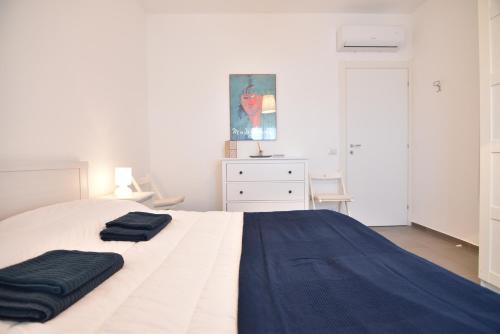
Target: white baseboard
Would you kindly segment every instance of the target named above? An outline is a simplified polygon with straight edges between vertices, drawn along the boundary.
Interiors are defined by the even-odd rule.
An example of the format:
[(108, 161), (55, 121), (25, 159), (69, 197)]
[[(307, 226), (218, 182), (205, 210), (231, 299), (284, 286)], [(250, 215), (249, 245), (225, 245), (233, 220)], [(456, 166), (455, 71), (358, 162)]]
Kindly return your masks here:
[(486, 288), (488, 288), (488, 289), (500, 294), (500, 288), (497, 287), (493, 285), (482, 280), (481, 281), (480, 285)]

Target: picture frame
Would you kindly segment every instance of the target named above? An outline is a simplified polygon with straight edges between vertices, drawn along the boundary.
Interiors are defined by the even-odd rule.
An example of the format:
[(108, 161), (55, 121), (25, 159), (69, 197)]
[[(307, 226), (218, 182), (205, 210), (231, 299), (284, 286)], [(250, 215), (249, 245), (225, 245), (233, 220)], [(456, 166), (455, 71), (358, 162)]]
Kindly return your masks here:
[(229, 74), (230, 101), (230, 140), (235, 141), (271, 141), (277, 139), (277, 119), (276, 86), (276, 74)]

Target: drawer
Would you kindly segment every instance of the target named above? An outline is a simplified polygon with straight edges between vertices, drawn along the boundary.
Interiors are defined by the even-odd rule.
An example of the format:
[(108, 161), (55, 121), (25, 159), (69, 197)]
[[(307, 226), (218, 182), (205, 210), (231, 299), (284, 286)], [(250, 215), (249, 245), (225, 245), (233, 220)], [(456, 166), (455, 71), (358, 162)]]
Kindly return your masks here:
[(305, 182), (232, 182), (226, 184), (227, 198), (228, 201), (285, 201), (304, 200)]
[(304, 202), (228, 202), (226, 206), (226, 211), (235, 212), (261, 212), (280, 211), (301, 210), (305, 210)]
[(226, 166), (226, 177), (227, 181), (305, 181), (305, 167), (304, 163), (228, 163)]

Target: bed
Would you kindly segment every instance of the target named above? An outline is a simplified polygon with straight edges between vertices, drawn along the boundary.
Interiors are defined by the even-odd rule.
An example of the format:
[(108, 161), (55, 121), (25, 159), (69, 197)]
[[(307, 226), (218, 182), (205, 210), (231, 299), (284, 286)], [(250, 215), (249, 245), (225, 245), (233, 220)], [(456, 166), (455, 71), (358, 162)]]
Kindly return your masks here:
[(176, 211), (170, 213), (174, 220), (168, 227), (168, 233), (161, 233), (151, 240), (143, 243), (103, 242), (97, 237), (105, 222), (131, 211), (156, 212), (134, 202), (113, 200), (79, 200), (45, 207), (4, 220), (0, 225), (0, 268), (28, 259), (51, 249), (74, 249), (88, 251), (117, 252), (125, 258), (125, 267), (74, 305), (46, 324), (30, 323), (19, 324), (0, 321), (0, 333), (178, 333), (237, 333), (236, 328), (239, 256), (241, 247), (242, 227), (242, 213), (209, 212), (205, 213)]
[[(446, 294), (455, 291), (458, 299), (441, 300), (441, 295), (432, 295), (433, 291), (420, 288), (418, 297), (423, 294), (448, 306), (441, 310), (425, 311), (441, 315), (425, 323), (412, 315), (413, 309), (408, 309), (407, 316), (419, 322), (399, 327), (409, 333), (425, 331), (437, 319), (452, 326), (435, 328), (453, 328), (455, 333), (467, 333), (472, 328), (485, 333), (500, 332), (500, 298), (495, 294), (404, 251), (360, 224), (341, 215), (332, 220), (329, 212), (296, 212), (253, 214), (244, 217), (244, 213), (169, 211), (173, 221), (151, 241), (138, 243), (104, 242), (97, 237), (106, 222), (131, 211), (158, 212), (132, 201), (87, 199), (86, 164), (59, 164), (50, 168), (50, 187), (60, 194), (54, 204), (40, 206), (40, 199), (46, 197), (46, 186), (30, 190), (32, 200), (24, 200), (22, 207), (8, 204), (19, 202), (19, 198), (3, 198), (5, 207), (18, 208), (9, 212), (10, 217), (0, 222), (0, 268), (17, 263), (53, 249), (113, 252), (123, 255), (125, 262), (124, 268), (58, 316), (44, 324), (0, 321), (0, 333), (204, 333), (254, 333), (258, 334), (285, 333), (378, 333), (400, 332), (393, 326), (384, 328), (384, 324), (394, 324), (394, 317), (383, 318), (385, 307), (376, 301), (400, 302), (396, 297), (375, 296), (369, 311), (345, 313), (345, 306), (337, 302), (334, 314), (343, 315), (322, 325), (317, 322), (323, 312), (333, 306), (325, 297), (329, 292), (315, 289), (317, 269), (325, 265), (316, 256), (318, 240), (328, 242), (329, 237), (344, 241), (345, 246), (325, 246), (326, 254), (333, 258), (355, 240), (368, 243), (363, 252), (372, 251), (384, 264), (374, 268), (389, 268), (394, 257), (403, 257), (395, 264), (400, 265), (409, 259), (421, 265), (426, 275), (432, 273), (443, 279), (437, 286), (446, 290), (443, 298), (453, 298)], [(365, 284), (357, 289), (351, 278), (344, 279), (341, 284), (352, 283), (334, 293), (342, 295), (346, 305), (357, 306), (352, 300), (362, 300), (364, 294), (373, 295), (372, 286), (385, 283), (362, 274)], [(9, 167), (9, 174), (0, 168), (0, 185), (13, 177), (22, 184), (27, 168), (35, 168), (38, 178), (46, 169), (33, 167), (18, 169)], [(308, 215), (326, 216), (331, 221), (318, 228), (308, 223)], [(293, 278), (302, 277), (308, 282), (302, 286), (280, 285), (286, 281), (281, 274)], [(347, 265), (340, 274), (368, 267), (355, 261), (347, 261)], [(397, 281), (414, 285), (418, 271)], [(292, 266), (282, 267), (278, 264), (283, 255), (294, 261)], [(303, 253), (297, 243), (308, 244), (308, 252)], [(303, 296), (289, 292), (307, 287)], [(301, 300), (304, 296), (313, 298), (314, 304)], [(388, 308), (398, 313), (397, 304)], [(393, 278), (402, 274), (403, 270), (394, 272)], [(402, 295), (404, 288), (393, 285)], [(292, 275), (285, 270), (294, 270)], [(329, 260), (330, 270), (333, 262)]]

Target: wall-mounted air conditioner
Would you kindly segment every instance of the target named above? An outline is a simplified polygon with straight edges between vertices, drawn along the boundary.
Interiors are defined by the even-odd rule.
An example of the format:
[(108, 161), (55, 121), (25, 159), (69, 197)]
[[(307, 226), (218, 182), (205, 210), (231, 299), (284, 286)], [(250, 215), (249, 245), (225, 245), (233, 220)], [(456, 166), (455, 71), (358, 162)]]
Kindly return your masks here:
[(398, 50), (403, 44), (405, 36), (405, 32), (403, 28), (398, 26), (385, 26), (363, 25), (347, 25), (340, 27), (337, 31), (337, 50), (343, 52), (357, 51), (374, 52), (393, 52)]

